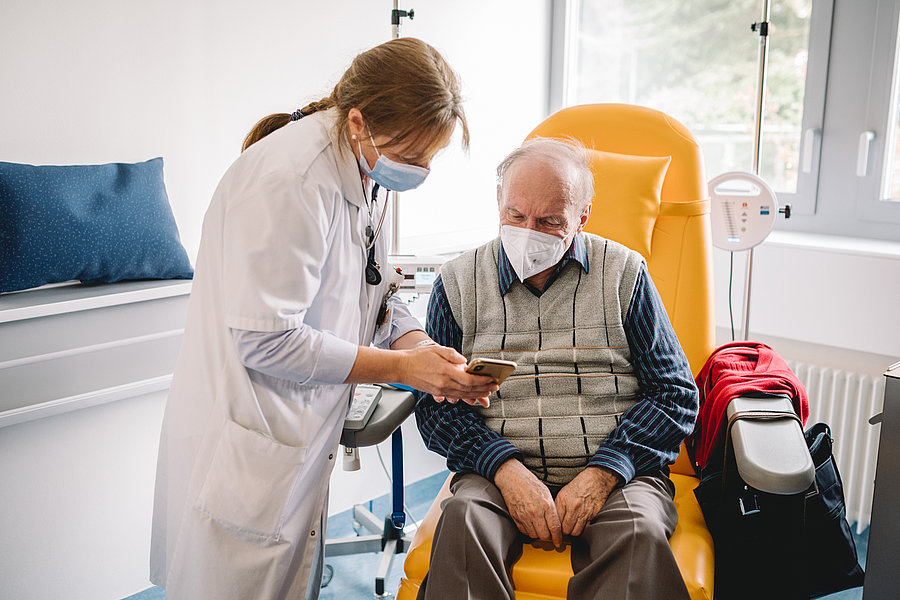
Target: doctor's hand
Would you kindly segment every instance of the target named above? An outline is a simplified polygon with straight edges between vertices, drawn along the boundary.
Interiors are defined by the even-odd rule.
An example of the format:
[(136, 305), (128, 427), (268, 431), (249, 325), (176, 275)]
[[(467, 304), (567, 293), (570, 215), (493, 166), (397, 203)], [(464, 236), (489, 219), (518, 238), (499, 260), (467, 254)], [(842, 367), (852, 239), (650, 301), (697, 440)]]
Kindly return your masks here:
[(596, 517), (619, 480), (618, 475), (607, 469), (599, 467), (587, 467), (558, 492), (555, 502), (556, 507), (562, 526), (562, 532), (567, 535), (579, 536), (587, 525)]
[(485, 407), (489, 405), (488, 396), (499, 388), (490, 376), (473, 375), (465, 372), (467, 361), (462, 355), (452, 348), (433, 344), (427, 346), (401, 351), (405, 356), (401, 382), (419, 390), (429, 393), (439, 402), (446, 400), (450, 402), (461, 400), (471, 405), (480, 404)]
[(550, 541), (559, 549), (562, 545), (562, 527), (555, 503), (548, 487), (541, 481), (517, 459), (513, 458), (503, 463), (495, 473), (494, 482), (502, 494), (510, 515), (521, 532), (530, 538)]

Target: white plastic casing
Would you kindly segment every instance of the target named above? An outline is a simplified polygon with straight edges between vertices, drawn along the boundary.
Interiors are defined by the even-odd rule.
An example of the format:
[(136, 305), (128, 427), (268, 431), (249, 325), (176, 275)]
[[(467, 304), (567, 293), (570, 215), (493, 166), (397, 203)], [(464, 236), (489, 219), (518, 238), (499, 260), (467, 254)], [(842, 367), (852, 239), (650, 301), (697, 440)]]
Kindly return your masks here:
[(709, 182), (708, 186), (711, 203), (712, 242), (718, 248), (734, 251), (749, 249), (763, 242), (772, 230), (779, 208), (775, 193), (765, 181), (754, 174), (743, 172), (728, 172), (716, 177)]

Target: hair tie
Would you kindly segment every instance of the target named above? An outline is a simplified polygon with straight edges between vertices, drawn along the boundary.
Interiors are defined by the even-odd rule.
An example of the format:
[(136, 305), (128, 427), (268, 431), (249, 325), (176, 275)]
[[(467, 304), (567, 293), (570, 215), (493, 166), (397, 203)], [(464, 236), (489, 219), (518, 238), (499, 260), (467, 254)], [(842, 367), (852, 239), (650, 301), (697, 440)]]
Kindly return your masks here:
[(302, 111), (302, 109), (299, 109), (291, 113), (291, 121), (296, 121), (306, 116)]

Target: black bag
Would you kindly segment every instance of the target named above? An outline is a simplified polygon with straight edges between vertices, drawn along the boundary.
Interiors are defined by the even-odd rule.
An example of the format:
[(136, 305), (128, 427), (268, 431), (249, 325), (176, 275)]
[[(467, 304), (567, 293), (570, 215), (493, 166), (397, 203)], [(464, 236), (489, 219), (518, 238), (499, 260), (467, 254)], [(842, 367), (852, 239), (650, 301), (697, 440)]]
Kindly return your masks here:
[(815, 482), (818, 493), (807, 498), (806, 507), (805, 542), (808, 555), (808, 580), (810, 588), (810, 597), (814, 598), (863, 585), (864, 573), (858, 562), (857, 549), (847, 520), (842, 482), (832, 452), (833, 441), (829, 426), (824, 423), (817, 423), (804, 433), (816, 470)]
[[(833, 441), (827, 423), (818, 423), (804, 433), (816, 471), (815, 488), (801, 507), (789, 497), (781, 497), (756, 491), (730, 476), (731, 484), (723, 484), (723, 465), (728, 464), (729, 472), (736, 472), (733, 460), (727, 461), (721, 455), (710, 461), (701, 476), (701, 482), (694, 491), (716, 546), (716, 596), (723, 599), (755, 597), (756, 578), (760, 572), (771, 573), (774, 568), (792, 570), (797, 564), (768, 564), (784, 545), (792, 545), (791, 541), (777, 535), (790, 530), (798, 532), (802, 539), (796, 538), (806, 566), (805, 584), (811, 599), (862, 585), (864, 573), (858, 562), (856, 546), (847, 521), (842, 483), (832, 452)], [(759, 503), (752, 516), (744, 517), (734, 510), (741, 494)], [(801, 524), (799, 515), (805, 512), (805, 520)], [(786, 593), (783, 597), (797, 597)]]

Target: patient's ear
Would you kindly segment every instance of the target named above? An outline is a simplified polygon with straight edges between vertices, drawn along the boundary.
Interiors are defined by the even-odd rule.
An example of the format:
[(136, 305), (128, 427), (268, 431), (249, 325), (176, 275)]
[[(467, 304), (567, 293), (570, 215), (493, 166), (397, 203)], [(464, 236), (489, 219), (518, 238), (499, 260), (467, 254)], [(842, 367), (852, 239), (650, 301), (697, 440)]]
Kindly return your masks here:
[(577, 233), (581, 233), (584, 229), (589, 219), (591, 212), (592, 204), (588, 204), (583, 210), (580, 216), (578, 224), (578, 229)]
[(498, 182), (497, 187), (497, 197), (498, 209), (501, 203), (501, 194), (502, 188), (500, 184)]

